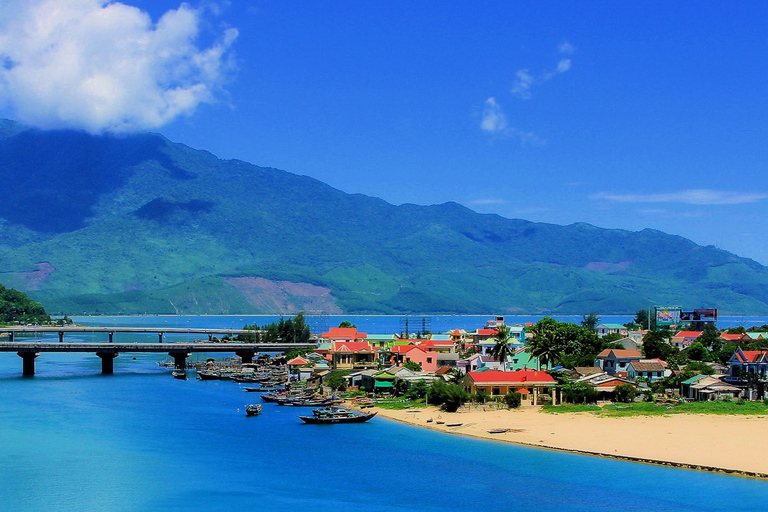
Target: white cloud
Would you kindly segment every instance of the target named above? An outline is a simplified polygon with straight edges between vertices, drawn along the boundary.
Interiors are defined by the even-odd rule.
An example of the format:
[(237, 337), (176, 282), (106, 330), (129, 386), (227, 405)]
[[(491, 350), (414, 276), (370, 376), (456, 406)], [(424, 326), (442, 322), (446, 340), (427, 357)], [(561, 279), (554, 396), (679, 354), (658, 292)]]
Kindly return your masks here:
[(482, 115), (480, 126), (482, 130), (491, 133), (496, 133), (503, 132), (507, 126), (506, 118), (501, 108), (496, 101), (494, 97), (491, 97), (486, 100)]
[[(565, 73), (571, 69), (572, 61), (570, 58), (561, 58), (558, 62), (554, 70), (548, 71), (543, 73), (537, 77), (533, 76), (528, 69), (518, 69), (515, 74), (516, 78), (510, 91), (514, 95), (523, 100), (529, 100), (532, 96), (532, 90), (533, 86), (542, 84), (561, 74)], [(569, 43), (565, 42), (558, 46), (558, 52), (561, 54), (574, 54), (575, 48)]]
[(527, 69), (521, 69), (516, 72), (516, 79), (510, 92), (522, 99), (530, 99), (532, 95), (530, 90), (535, 81), (534, 77), (529, 73)]
[(494, 97), (489, 97), (485, 102), (481, 118), (480, 127), (485, 132), (499, 136), (519, 139), (522, 143), (540, 146), (544, 145), (546, 141), (536, 135), (535, 133), (521, 130), (508, 126), (506, 117), (501, 107), (496, 101)]
[(106, 132), (126, 132), (159, 127), (182, 115), (189, 115), (202, 103), (213, 102), (223, 83), (233, 70), (230, 48), (238, 33), (233, 27), (222, 31), (218, 41), (208, 48), (200, 49), (196, 45), (202, 13), (186, 4), (167, 12), (154, 24), (147, 13), (122, 3), (103, 0), (29, 0), (20, 2), (7, 2), (0, 10), (0, 104), (10, 109), (18, 120), (41, 128), (81, 128), (93, 133)]
[(567, 55), (571, 55), (575, 53), (576, 49), (570, 42), (566, 41), (564, 41), (564, 42), (559, 45), (558, 45), (557, 49), (560, 54)]
[(675, 203), (691, 205), (732, 205), (754, 203), (768, 199), (768, 194), (756, 193), (744, 193), (729, 191), (722, 191), (707, 189), (692, 189), (667, 193), (649, 194), (620, 194), (603, 192), (590, 196), (594, 199), (623, 203)]

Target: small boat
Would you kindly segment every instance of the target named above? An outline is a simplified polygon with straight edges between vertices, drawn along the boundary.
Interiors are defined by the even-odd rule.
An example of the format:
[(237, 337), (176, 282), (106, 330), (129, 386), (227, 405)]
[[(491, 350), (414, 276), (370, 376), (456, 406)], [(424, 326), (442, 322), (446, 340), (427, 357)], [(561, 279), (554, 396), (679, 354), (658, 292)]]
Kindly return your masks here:
[(488, 433), (491, 434), (500, 434), (508, 432), (511, 429), (505, 428), (497, 428), (499, 429), (494, 429), (488, 430)]
[(249, 417), (257, 415), (261, 413), (262, 411), (262, 406), (259, 404), (247, 404), (245, 407), (246, 412), (246, 416)]
[(445, 425), (447, 427), (459, 427), (463, 425), (463, 423), (450, 423)]
[(183, 380), (187, 380), (187, 372), (184, 370), (175, 370), (172, 372), (172, 376), (176, 379)]
[(366, 414), (356, 412), (349, 409), (337, 407), (327, 407), (325, 408), (315, 409), (312, 416), (298, 416), (299, 419), (309, 424), (324, 424), (347, 423), (362, 423), (366, 422), (375, 416), (377, 412)]

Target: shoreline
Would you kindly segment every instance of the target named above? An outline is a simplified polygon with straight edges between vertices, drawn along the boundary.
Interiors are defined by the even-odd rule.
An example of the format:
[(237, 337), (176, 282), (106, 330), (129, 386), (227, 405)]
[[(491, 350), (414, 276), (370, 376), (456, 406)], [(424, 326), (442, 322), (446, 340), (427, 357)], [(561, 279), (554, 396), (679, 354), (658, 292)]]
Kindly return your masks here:
[[(455, 435), (534, 448), (631, 462), (718, 473), (726, 475), (768, 480), (768, 449), (756, 442), (768, 427), (768, 416), (680, 415), (657, 417), (602, 418), (586, 413), (545, 413), (536, 408), (523, 408), (515, 410), (461, 410), (455, 413), (447, 413), (434, 407), (406, 410), (392, 410), (376, 407), (365, 409), (365, 413), (377, 411), (379, 416), (413, 426)], [(505, 428), (508, 432), (491, 434), (488, 430)]]

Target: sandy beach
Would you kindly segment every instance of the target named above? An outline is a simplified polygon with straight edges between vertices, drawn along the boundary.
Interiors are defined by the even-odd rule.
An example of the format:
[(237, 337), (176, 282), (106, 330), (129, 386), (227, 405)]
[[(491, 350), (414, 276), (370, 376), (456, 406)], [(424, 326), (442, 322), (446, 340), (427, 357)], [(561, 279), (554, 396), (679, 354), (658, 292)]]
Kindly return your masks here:
[[(516, 410), (464, 410), (454, 413), (447, 413), (434, 408), (403, 410), (392, 410), (373, 408), (380, 416), (424, 428), (496, 441), (648, 463), (668, 465), (768, 479), (768, 446), (761, 441), (768, 429), (768, 416), (733, 416), (681, 414), (659, 417), (604, 418), (588, 413), (551, 414), (542, 412), (537, 408), (523, 408)], [(488, 433), (496, 429), (510, 429), (503, 433)], [(462, 426), (449, 426), (458, 423)]]

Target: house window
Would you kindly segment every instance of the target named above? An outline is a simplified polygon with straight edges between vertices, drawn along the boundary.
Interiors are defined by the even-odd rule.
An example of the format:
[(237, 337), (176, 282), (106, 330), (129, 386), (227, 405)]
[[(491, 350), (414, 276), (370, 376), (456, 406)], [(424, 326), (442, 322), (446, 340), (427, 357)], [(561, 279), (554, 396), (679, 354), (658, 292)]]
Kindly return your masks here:
[(432, 358), (430, 357), (427, 358), (427, 363), (430, 364), (432, 363)]
[(496, 387), (492, 388), (492, 395), (500, 395), (500, 389), (499, 387)]

